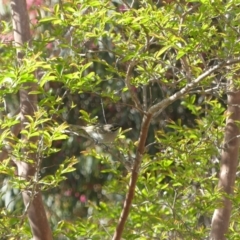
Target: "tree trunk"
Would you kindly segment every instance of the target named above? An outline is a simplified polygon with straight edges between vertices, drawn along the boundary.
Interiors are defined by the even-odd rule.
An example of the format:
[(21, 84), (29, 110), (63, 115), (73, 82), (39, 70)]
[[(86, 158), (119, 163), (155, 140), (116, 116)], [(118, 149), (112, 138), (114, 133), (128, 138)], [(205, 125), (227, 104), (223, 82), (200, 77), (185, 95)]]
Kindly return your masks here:
[[(33, 149), (30, 149), (31, 143), (36, 145), (38, 140), (36, 137), (28, 139), (23, 135), (23, 139), (26, 143), (26, 148), (22, 149), (23, 154), (26, 160), (30, 160), (34, 163), (30, 163), (26, 161), (16, 161), (18, 169), (18, 175), (24, 179), (32, 181), (31, 188), (22, 192), (23, 199), (25, 206), (25, 212), (28, 216), (33, 235), (33, 239), (38, 240), (48, 240), (52, 239), (51, 231), (49, 226), (40, 191), (38, 187), (36, 170), (39, 160), (37, 156), (37, 152), (34, 152)], [(20, 49), (25, 44), (30, 44), (31, 35), (30, 34), (29, 21), (26, 4), (26, 0), (11, 0), (12, 16), (13, 25), (14, 33), (14, 39), (16, 47), (18, 47), (17, 54), (17, 59), (19, 64), (21, 64), (21, 61), (24, 56), (24, 52)], [(37, 88), (37, 83), (32, 82), (28, 82), (21, 86), (20, 95), (20, 105), (21, 127), (22, 129), (26, 128), (28, 121), (27, 115), (34, 118), (34, 114), (37, 108), (37, 95), (29, 94), (29, 93)]]
[(212, 221), (211, 236), (211, 240), (224, 240), (226, 239), (225, 235), (228, 230), (231, 212), (232, 204), (229, 198), (233, 193), (233, 191), (236, 174), (238, 162), (239, 142), (239, 133), (240, 133), (238, 125), (239, 125), (238, 121), (240, 121), (240, 91), (235, 89), (233, 80), (229, 83), (230, 89), (228, 93), (228, 110), (227, 108), (228, 117), (226, 123), (225, 133), (224, 140), (224, 147), (222, 151), (221, 158), (221, 167), (219, 177), (219, 182), (218, 186), (220, 190), (223, 194), (222, 199), (222, 208), (216, 209), (213, 215)]

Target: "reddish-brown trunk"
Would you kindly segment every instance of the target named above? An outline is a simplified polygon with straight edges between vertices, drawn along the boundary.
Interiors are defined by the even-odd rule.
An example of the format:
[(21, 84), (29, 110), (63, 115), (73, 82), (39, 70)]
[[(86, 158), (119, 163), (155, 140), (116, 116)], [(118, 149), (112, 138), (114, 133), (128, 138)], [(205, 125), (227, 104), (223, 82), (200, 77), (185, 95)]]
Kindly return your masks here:
[[(232, 205), (231, 200), (228, 198), (233, 194), (233, 190), (237, 168), (238, 163), (239, 141), (239, 134), (240, 132), (238, 127), (240, 119), (240, 91), (234, 90), (230, 90), (228, 94), (228, 113), (229, 115), (226, 124), (224, 142), (224, 149), (222, 150), (221, 163), (221, 167), (219, 177), (219, 189), (223, 192), (222, 203), (222, 207), (215, 210), (212, 220), (211, 240), (224, 240), (226, 239), (225, 235), (228, 230)], [(229, 84), (233, 86), (233, 83)]]

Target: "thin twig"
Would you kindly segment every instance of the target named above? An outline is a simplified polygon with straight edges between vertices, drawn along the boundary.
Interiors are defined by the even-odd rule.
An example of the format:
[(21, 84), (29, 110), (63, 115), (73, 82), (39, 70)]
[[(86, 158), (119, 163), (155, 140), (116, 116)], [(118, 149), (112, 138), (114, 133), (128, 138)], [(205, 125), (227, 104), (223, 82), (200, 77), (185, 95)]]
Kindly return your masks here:
[(137, 108), (142, 109), (141, 103), (140, 102), (131, 84), (131, 80), (132, 72), (133, 68), (136, 64), (134, 60), (132, 60), (129, 65), (128, 67), (126, 76), (125, 81), (126, 84), (130, 93), (131, 93), (132, 100), (133, 100)]

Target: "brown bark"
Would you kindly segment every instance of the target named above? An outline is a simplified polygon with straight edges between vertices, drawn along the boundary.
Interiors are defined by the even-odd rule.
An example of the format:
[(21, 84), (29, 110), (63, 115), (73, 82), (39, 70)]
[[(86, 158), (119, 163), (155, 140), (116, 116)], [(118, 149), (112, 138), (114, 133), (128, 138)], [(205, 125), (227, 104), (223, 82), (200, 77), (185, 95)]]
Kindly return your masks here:
[[(32, 180), (31, 188), (27, 190), (23, 191), (22, 195), (25, 206), (25, 214), (27, 214), (32, 231), (33, 239), (38, 240), (47, 240), (52, 239), (51, 231), (49, 226), (40, 191), (38, 187), (37, 176), (35, 180), (34, 178), (36, 174), (36, 167), (39, 160), (37, 157), (37, 153), (32, 151), (29, 147), (25, 147), (22, 151), (26, 159), (34, 162), (31, 164), (26, 161), (15, 161), (17, 165), (18, 171), (18, 175), (27, 180)], [(31, 38), (29, 25), (29, 21), (26, 4), (26, 0), (11, 0), (12, 16), (13, 25), (14, 33), (14, 39), (16, 47), (18, 47), (17, 54), (17, 58), (20, 65), (21, 61), (24, 56), (24, 52), (21, 48), (25, 44), (29, 44)], [(20, 92), (20, 104), (21, 126), (22, 130), (27, 126), (28, 122), (27, 115), (34, 117), (34, 114), (37, 108), (37, 95), (28, 93), (36, 89), (37, 84), (32, 82), (30, 83), (22, 84)], [(30, 146), (30, 141), (32, 144), (36, 144), (38, 139), (36, 138), (27, 139), (23, 136), (24, 139), (27, 144), (25, 145)]]
[[(225, 133), (224, 140), (224, 148), (221, 155), (221, 167), (219, 177), (219, 182), (218, 186), (220, 190), (223, 194), (222, 199), (222, 207), (215, 210), (212, 220), (211, 236), (211, 240), (224, 240), (226, 239), (225, 235), (228, 230), (231, 212), (232, 206), (231, 200), (229, 198), (233, 193), (233, 191), (236, 174), (238, 162), (239, 142), (239, 134), (240, 132), (237, 121), (240, 121), (240, 92), (234, 89), (229, 91), (228, 96), (228, 117), (226, 123)], [(232, 81), (229, 86), (233, 86)]]
[(112, 239), (115, 240), (120, 240), (124, 229), (125, 224), (127, 220), (130, 210), (131, 206), (134, 196), (136, 185), (138, 177), (139, 171), (140, 166), (145, 149), (145, 144), (147, 136), (150, 123), (152, 118), (152, 114), (149, 114), (144, 116), (142, 124), (141, 129), (137, 151), (136, 156), (132, 170), (131, 178), (130, 180), (128, 192), (126, 196), (126, 197), (123, 208), (116, 230)]

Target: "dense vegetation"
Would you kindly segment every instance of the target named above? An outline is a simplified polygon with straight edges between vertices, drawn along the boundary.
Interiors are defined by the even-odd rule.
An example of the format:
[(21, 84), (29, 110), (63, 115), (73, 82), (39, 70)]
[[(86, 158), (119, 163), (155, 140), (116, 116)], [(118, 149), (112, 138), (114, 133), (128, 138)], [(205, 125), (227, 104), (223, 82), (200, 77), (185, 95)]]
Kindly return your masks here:
[[(238, 191), (239, 183), (235, 179), (238, 164), (239, 132), (239, 62), (240, 6), (237, 0), (229, 1), (112, 1), (87, 0), (81, 1), (69, 0), (52, 3), (41, 1), (28, 2), (24, 13), (24, 1), (11, 0), (12, 18), (7, 8), (2, 10), (0, 58), (1, 145), (0, 178), (2, 184), (0, 203), (1, 208), (0, 235), (5, 239), (29, 239), (33, 236), (38, 239), (66, 239), (225, 239), (224, 234), (230, 239), (238, 239), (239, 222), (238, 209), (240, 198)], [(84, 126), (96, 123), (118, 123), (121, 127), (118, 137), (112, 144), (100, 144), (83, 137), (64, 133), (71, 124)], [(222, 222), (217, 219), (219, 209), (225, 213)], [(16, 22), (17, 11), (21, 17), (20, 28)], [(31, 17), (26, 28), (26, 12)], [(46, 222), (37, 229), (38, 221)], [(224, 212), (226, 205), (229, 212)]]

